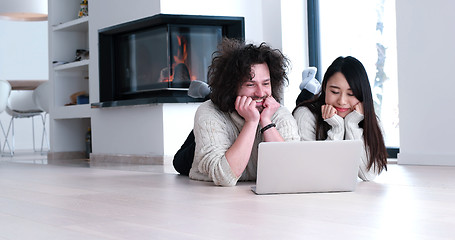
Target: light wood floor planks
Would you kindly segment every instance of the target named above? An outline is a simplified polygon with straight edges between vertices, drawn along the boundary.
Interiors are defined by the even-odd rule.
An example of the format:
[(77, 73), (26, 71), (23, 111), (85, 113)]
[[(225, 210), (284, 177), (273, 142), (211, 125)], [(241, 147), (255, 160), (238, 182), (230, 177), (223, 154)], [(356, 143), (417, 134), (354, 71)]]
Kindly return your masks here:
[(134, 169), (123, 167), (104, 169), (75, 166), (60, 166), (43, 164), (46, 160), (0, 158), (0, 239), (185, 239), (455, 239), (455, 167), (406, 166), (391, 164), (388, 171), (379, 176), (375, 182), (360, 182), (355, 192), (347, 193), (294, 194), (257, 196), (249, 190), (253, 182), (242, 183), (235, 187), (216, 187), (210, 183), (194, 181), (176, 174), (170, 166), (150, 166)]

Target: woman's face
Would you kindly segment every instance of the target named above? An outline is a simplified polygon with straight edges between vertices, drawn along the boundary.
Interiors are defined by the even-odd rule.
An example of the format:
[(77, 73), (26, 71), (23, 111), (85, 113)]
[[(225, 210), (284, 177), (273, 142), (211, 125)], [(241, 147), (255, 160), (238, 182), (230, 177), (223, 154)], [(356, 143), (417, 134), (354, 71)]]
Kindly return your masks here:
[(332, 105), (337, 111), (337, 115), (343, 118), (347, 116), (351, 112), (354, 110), (354, 106), (358, 104), (359, 100), (355, 97), (345, 77), (341, 72), (337, 72), (331, 77), (328, 80), (325, 91), (326, 96), (325, 97), (325, 103), (328, 105)]

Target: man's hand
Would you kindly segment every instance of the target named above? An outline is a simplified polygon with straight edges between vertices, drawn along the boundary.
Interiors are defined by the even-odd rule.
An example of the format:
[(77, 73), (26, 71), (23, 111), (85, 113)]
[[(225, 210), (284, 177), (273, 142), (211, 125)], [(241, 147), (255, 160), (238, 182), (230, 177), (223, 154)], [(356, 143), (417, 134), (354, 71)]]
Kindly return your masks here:
[(280, 107), (280, 105), (272, 96), (268, 96), (270, 97), (265, 98), (263, 104), (263, 110), (260, 115), (260, 122), (262, 127), (263, 127), (271, 123), (271, 118)]
[(243, 96), (237, 96), (235, 103), (235, 108), (239, 115), (243, 117), (244, 118), (246, 122), (259, 122), (260, 117), (260, 113), (256, 107), (256, 103), (251, 97)]

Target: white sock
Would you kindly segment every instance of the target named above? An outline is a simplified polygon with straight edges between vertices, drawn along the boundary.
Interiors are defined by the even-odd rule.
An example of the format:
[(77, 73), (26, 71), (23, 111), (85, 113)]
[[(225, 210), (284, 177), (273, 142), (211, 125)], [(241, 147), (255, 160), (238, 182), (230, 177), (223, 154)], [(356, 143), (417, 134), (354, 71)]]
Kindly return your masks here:
[(302, 81), (299, 87), (301, 91), (302, 90), (305, 89), (314, 94), (316, 94), (320, 91), (321, 87), (321, 86), (320, 82), (316, 79), (315, 78), (317, 70), (317, 68), (315, 67), (309, 67), (302, 72)]
[(190, 83), (190, 85), (188, 91), (188, 96), (195, 98), (205, 98), (210, 92), (210, 88), (208, 84), (202, 81), (198, 80), (192, 80)]

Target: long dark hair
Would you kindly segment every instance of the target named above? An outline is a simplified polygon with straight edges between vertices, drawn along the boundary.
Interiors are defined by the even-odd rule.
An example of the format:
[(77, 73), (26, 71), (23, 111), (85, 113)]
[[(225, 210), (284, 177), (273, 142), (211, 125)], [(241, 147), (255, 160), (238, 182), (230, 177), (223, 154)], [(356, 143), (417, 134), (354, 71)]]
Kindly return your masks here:
[(294, 110), (301, 106), (307, 106), (316, 118), (316, 140), (327, 140), (327, 132), (332, 128), (329, 124), (325, 122), (322, 117), (321, 106), (325, 104), (326, 88), (328, 80), (336, 73), (341, 72), (346, 79), (354, 95), (359, 101), (363, 103), (364, 111), (364, 119), (358, 124), (363, 130), (363, 135), (365, 147), (368, 151), (367, 157), (369, 162), (367, 167), (368, 171), (374, 164), (375, 170), (378, 174), (384, 169), (387, 170), (387, 153), (383, 137), (374, 108), (374, 106), (370, 84), (366, 71), (362, 63), (354, 57), (349, 56), (347, 57), (338, 57), (328, 68), (323, 78), (322, 87), (321, 92), (312, 99), (299, 104)]
[(270, 72), (272, 96), (280, 103), (280, 94), (283, 88), (288, 82), (287, 72), (289, 61), (279, 50), (273, 49), (264, 42), (258, 46), (251, 44), (246, 44), (241, 40), (224, 38), (222, 42), (219, 44), (218, 49), (215, 53), (208, 71), (208, 82), (211, 89), (210, 97), (213, 103), (223, 112), (231, 112), (235, 110), (234, 105), (238, 90), (244, 81), (254, 78), (251, 75), (251, 66), (255, 64), (267, 63)]

